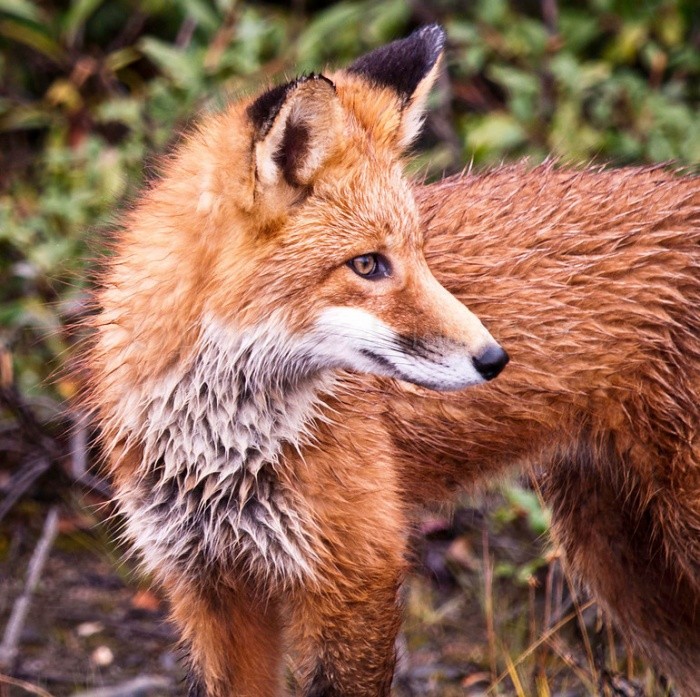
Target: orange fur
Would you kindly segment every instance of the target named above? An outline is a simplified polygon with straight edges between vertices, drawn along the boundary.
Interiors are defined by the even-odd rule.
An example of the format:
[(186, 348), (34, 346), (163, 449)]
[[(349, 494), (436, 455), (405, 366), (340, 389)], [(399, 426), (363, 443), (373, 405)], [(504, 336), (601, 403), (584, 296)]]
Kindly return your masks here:
[(610, 612), (627, 638), (677, 682), (684, 695), (700, 695), (700, 204), (700, 179), (673, 175), (662, 168), (561, 170), (551, 164), (532, 168), (521, 165), (452, 178), (416, 191), (427, 230), (426, 256), (437, 278), (480, 316), (511, 354), (513, 362), (496, 382), (455, 396), (390, 388), (392, 438), (402, 457), (401, 473), (406, 491), (440, 499), (456, 487), (473, 485), (513, 465), (528, 465), (541, 481), (545, 498), (554, 511), (554, 536), (562, 543), (571, 569)]
[[(554, 508), (555, 529), (574, 569), (646, 652), (679, 681), (689, 695), (697, 694), (699, 473), (696, 457), (698, 334), (698, 182), (649, 169), (576, 172), (516, 167), (412, 189), (401, 174), (400, 150), (415, 136), (438, 64), (443, 33), (432, 26), (327, 78), (311, 76), (203, 119), (121, 223), (113, 255), (101, 275), (86, 362), (91, 373), (88, 400), (95, 414), (129, 538), (172, 600), (172, 612), (190, 656), (191, 697), (263, 697), (284, 693), (283, 653), (290, 654), (298, 694), (311, 697), (388, 695), (400, 614), (397, 592), (405, 571), (406, 533), (413, 507), (521, 463), (543, 468), (545, 495)], [(494, 384), (447, 396), (423, 388), (453, 389), (494, 377), (508, 359), (481, 324), (448, 290), (481, 315), (513, 354), (513, 365)], [(357, 271), (371, 259), (385, 270), (370, 280)], [(331, 377), (340, 368), (386, 377)]]
[[(400, 620), (397, 594), (404, 572), (407, 521), (392, 450), (372, 445), (388, 442), (380, 404), (349, 408), (342, 402), (343, 384), (334, 375), (341, 368), (404, 378), (439, 389), (452, 389), (494, 378), (508, 359), (478, 319), (434, 280), (423, 255), (423, 233), (411, 189), (402, 172), (401, 151), (418, 130), (427, 94), (438, 66), (444, 33), (432, 26), (389, 49), (400, 53), (413, 46), (419, 55), (415, 70), (385, 73), (386, 60), (372, 54), (347, 72), (303, 78), (205, 118), (166, 164), (162, 178), (145, 191), (119, 227), (113, 255), (101, 274), (86, 363), (91, 373), (88, 401), (96, 416), (126, 533), (148, 569), (169, 592), (173, 616), (190, 656), (190, 695), (256, 697), (279, 695), (283, 690), (282, 654), (290, 652), (300, 695), (388, 695), (394, 668), (394, 643)], [(382, 83), (397, 79), (398, 91)]]

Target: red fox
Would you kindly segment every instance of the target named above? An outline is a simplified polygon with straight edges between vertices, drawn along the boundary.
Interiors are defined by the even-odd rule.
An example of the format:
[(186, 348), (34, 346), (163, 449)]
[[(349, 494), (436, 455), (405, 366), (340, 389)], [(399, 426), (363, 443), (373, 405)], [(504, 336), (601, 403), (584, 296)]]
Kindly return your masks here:
[[(406, 568), (406, 537), (414, 507), (516, 463), (541, 463), (557, 529), (573, 567), (648, 653), (691, 694), (696, 694), (699, 470), (695, 462), (697, 331), (698, 185), (655, 170), (567, 173), (552, 169), (506, 169), (484, 177), (466, 176), (431, 187), (412, 187), (402, 172), (402, 154), (420, 129), (426, 98), (440, 65), (445, 33), (435, 24), (366, 55), (341, 72), (300, 78), (203, 119), (124, 218), (96, 290), (92, 341), (85, 355), (92, 405), (128, 538), (166, 592), (189, 659), (189, 693), (192, 697), (273, 696), (285, 693), (284, 655), (289, 656), (297, 694), (307, 697), (376, 697), (390, 694), (400, 613), (397, 596)], [(470, 303), (514, 358), (509, 368), (509, 355), (470, 310)]]
[(396, 597), (404, 572), (407, 522), (394, 455), (383, 421), (385, 406), (374, 399), (346, 405), (341, 399), (348, 385), (333, 376), (341, 369), (405, 380), (435, 390), (456, 390), (495, 378), (509, 359), (478, 319), (435, 280), (423, 256), (423, 230), (411, 189), (402, 171), (401, 153), (416, 135), (442, 52), (443, 30), (433, 25), (396, 44), (378, 50), (329, 78), (316, 74), (273, 89), (203, 120), (166, 164), (162, 178), (146, 191), (123, 221), (97, 291), (93, 341), (86, 360), (91, 372), (91, 396), (126, 532), (146, 567), (166, 589), (190, 660), (190, 694), (211, 697), (280, 695), (283, 684), (283, 654), (290, 651), (301, 695), (385, 695), (390, 690), (400, 615)]

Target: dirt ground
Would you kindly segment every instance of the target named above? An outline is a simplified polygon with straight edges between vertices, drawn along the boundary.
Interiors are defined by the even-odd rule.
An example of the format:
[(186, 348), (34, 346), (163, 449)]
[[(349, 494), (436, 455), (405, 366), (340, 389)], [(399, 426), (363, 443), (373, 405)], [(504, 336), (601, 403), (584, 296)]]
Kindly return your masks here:
[[(498, 522), (498, 499), (490, 501), (488, 508), (460, 508), (455, 515), (425, 515), (414, 543), (416, 572), (408, 579), (405, 589), (406, 621), (401, 641), (395, 693), (401, 697), (444, 697), (492, 694), (577, 696), (591, 694), (651, 696), (667, 694), (648, 669), (627, 658), (623, 645), (611, 636), (594, 608), (586, 608), (583, 597), (575, 604), (555, 555), (549, 553), (547, 540), (532, 533), (522, 517)], [(185, 694), (174, 631), (166, 620), (166, 605), (134, 571), (113, 543), (114, 529), (101, 521), (104, 509), (97, 496), (62, 505), (58, 534), (40, 578), (20, 639), (17, 660), (5, 678), (0, 677), (0, 697), (17, 697), (28, 694), (61, 696), (121, 697)], [(41, 533), (46, 507), (34, 500), (16, 507), (0, 528), (0, 632), (4, 629), (9, 615), (22, 592), (29, 562)], [(8, 680), (25, 681), (29, 685), (8, 684)]]

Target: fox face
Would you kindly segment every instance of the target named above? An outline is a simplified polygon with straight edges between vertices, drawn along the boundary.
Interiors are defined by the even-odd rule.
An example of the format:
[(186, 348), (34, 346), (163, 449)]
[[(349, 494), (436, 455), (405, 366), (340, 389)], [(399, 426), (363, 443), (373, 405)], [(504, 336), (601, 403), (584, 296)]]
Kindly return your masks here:
[[(106, 356), (112, 363), (107, 380), (117, 392), (139, 387), (196, 356), (214, 333), (226, 344), (252, 347), (256, 374), (288, 375), (293, 379), (339, 368), (393, 377), (438, 390), (454, 390), (495, 377), (509, 359), (478, 319), (434, 280), (423, 255), (423, 235), (415, 203), (402, 169), (401, 156), (420, 128), (427, 95), (437, 72), (444, 38), (441, 28), (428, 26), (397, 45), (411, 60), (398, 60), (396, 45), (387, 58), (383, 48), (367, 55), (349, 68), (326, 77), (313, 75), (274, 88), (253, 99), (206, 118), (166, 164), (164, 175), (131, 212), (116, 248), (121, 261), (109, 270), (100, 301), (103, 307), (96, 360)], [(123, 359), (115, 372), (114, 351)]]
[[(240, 332), (251, 330), (258, 338), (262, 318), (271, 335), (269, 344), (280, 348), (285, 356), (269, 355), (269, 361), (283, 360), (292, 373), (341, 368), (397, 378), (437, 390), (455, 390), (495, 377), (509, 359), (478, 319), (434, 280), (423, 255), (423, 233), (413, 197), (402, 171), (400, 156), (420, 126), (425, 99), (441, 56), (442, 32), (430, 27), (407, 41), (434, 43), (410, 81), (400, 72), (388, 75), (381, 49), (331, 77), (312, 76), (269, 90), (246, 107), (245, 116), (252, 131), (252, 144), (247, 220), (236, 239), (226, 239), (216, 257), (214, 276), (220, 279), (210, 300), (211, 313)], [(221, 196), (207, 191), (206, 200), (215, 201)], [(270, 308), (275, 308), (276, 323), (269, 322)], [(218, 171), (226, 171), (226, 162), (213, 166)]]
[[(414, 204), (395, 163), (389, 162), (379, 177), (376, 171), (355, 173), (340, 188), (335, 181), (326, 187), (321, 183), (303, 207), (270, 241), (271, 248), (260, 255), (245, 282), (246, 292), (234, 293), (235, 303), (222, 298), (220, 305), (240, 331), (260, 326), (260, 319), (269, 317), (270, 307), (278, 308), (277, 342), (286, 344), (288, 368), (297, 365), (300, 370), (347, 369), (390, 376), (435, 389), (456, 389), (491, 378), (492, 364), (506, 359), (480, 321), (436, 282), (422, 254), (422, 235)], [(362, 199), (368, 196), (380, 203), (369, 208)]]

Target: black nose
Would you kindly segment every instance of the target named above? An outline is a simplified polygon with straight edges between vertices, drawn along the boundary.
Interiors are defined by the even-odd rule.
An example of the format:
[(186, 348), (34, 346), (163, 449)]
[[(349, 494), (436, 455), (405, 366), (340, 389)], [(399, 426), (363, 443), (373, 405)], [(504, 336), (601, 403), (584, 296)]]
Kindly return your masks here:
[(473, 359), (473, 364), (482, 377), (486, 380), (491, 380), (497, 376), (503, 369), (509, 361), (509, 357), (505, 350), (496, 344), (488, 347), (480, 356)]

